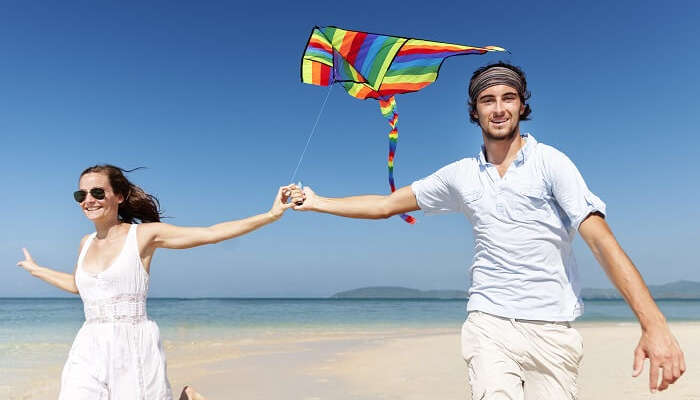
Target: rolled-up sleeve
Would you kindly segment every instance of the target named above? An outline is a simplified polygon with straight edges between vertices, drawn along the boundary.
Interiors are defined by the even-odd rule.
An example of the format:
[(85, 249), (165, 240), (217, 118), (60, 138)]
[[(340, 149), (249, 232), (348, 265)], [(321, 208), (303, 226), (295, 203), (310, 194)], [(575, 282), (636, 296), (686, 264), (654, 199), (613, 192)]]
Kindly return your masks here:
[(455, 193), (453, 184), (458, 168), (458, 161), (444, 167), (432, 174), (420, 180), (413, 182), (411, 186), (414, 195), (421, 210), (428, 215), (460, 211), (460, 203)]
[(566, 214), (570, 221), (571, 228), (578, 230), (580, 225), (586, 217), (592, 213), (598, 212), (606, 216), (606, 205), (602, 200), (590, 191), (578, 169), (574, 164), (566, 155), (555, 149), (550, 148), (550, 156), (545, 158), (545, 167), (549, 177), (549, 182), (553, 195), (561, 208)]

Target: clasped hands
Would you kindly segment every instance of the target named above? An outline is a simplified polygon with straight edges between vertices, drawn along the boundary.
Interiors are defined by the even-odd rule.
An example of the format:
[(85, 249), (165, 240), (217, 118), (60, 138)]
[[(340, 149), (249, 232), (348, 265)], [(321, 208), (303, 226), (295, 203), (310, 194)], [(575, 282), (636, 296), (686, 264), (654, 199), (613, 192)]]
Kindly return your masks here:
[(307, 200), (314, 195), (313, 191), (308, 187), (303, 188), (295, 184), (290, 185), (286, 186), (286, 190), (284, 194), (286, 199), (288, 203), (292, 203), (295, 205), (291, 207), (296, 210), (309, 210), (309, 204), (307, 204)]

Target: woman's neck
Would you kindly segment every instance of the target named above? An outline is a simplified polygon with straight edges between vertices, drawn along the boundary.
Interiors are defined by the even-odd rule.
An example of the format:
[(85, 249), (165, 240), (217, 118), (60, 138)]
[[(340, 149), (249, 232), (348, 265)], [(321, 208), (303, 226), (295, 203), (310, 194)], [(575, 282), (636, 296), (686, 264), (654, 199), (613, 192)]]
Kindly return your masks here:
[(118, 235), (119, 227), (122, 222), (117, 219), (111, 219), (108, 221), (95, 221), (96, 235), (98, 239), (113, 238)]

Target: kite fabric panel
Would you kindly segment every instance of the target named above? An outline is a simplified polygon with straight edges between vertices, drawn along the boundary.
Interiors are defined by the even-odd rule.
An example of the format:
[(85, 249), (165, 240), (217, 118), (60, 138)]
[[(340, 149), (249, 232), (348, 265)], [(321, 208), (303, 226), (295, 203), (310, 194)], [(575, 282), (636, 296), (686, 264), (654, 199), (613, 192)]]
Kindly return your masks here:
[[(302, 82), (322, 86), (328, 86), (338, 82), (351, 96), (361, 99), (375, 99), (379, 101), (382, 114), (388, 119), (390, 124), (388, 165), (389, 181), (391, 192), (396, 191), (393, 173), (395, 152), (398, 136), (398, 114), (394, 95), (418, 91), (429, 85), (437, 79), (440, 67), (446, 58), (458, 55), (481, 54), (492, 51), (505, 51), (497, 46), (477, 47), (352, 31), (330, 26), (313, 28), (302, 59), (301, 72)], [(400, 217), (410, 224), (415, 223), (415, 218), (403, 213)]]

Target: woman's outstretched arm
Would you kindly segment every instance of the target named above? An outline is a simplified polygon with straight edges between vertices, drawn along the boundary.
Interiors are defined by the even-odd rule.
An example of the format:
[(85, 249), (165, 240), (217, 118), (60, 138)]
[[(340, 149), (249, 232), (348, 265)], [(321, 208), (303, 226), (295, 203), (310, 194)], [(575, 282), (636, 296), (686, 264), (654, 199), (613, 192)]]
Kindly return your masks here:
[[(41, 266), (36, 263), (27, 249), (23, 248), (25, 260), (18, 262), (17, 265), (25, 269), (33, 276), (37, 277), (50, 284), (58, 288), (74, 294), (79, 294), (78, 289), (75, 283), (75, 273), (72, 274), (55, 270)], [(85, 236), (81, 241), (79, 252), (82, 248), (88, 236)]]
[(139, 229), (147, 247), (152, 249), (159, 248), (182, 249), (195, 247), (207, 244), (211, 244), (243, 235), (279, 219), (287, 209), (293, 207), (294, 203), (287, 203), (292, 190), (296, 188), (293, 184), (280, 187), (270, 210), (264, 213), (243, 219), (225, 222), (207, 227), (181, 227), (163, 223), (151, 223), (145, 224)]

